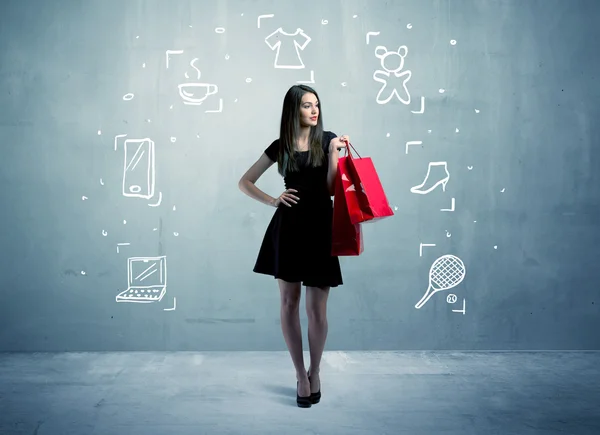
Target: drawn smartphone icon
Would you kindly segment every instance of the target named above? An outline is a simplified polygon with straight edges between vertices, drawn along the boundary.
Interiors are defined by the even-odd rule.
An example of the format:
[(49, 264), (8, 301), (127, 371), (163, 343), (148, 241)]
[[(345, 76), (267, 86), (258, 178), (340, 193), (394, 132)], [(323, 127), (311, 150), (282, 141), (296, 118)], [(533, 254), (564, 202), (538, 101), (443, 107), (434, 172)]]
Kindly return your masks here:
[(124, 142), (124, 166), (122, 192), (125, 197), (135, 197), (147, 199), (152, 198), (154, 194), (155, 176), (155, 145), (153, 141), (148, 138), (142, 139), (129, 139)]

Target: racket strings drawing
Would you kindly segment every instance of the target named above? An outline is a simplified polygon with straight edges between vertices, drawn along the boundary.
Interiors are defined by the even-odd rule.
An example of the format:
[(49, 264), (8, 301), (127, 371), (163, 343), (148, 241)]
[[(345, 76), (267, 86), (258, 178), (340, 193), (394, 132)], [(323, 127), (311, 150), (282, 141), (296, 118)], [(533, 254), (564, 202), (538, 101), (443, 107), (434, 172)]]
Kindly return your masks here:
[(434, 261), (429, 272), (429, 283), (428, 288), (422, 298), (414, 307), (419, 310), (436, 292), (447, 290), (459, 285), (463, 280), (466, 274), (466, 269), (462, 260), (454, 255), (443, 255)]

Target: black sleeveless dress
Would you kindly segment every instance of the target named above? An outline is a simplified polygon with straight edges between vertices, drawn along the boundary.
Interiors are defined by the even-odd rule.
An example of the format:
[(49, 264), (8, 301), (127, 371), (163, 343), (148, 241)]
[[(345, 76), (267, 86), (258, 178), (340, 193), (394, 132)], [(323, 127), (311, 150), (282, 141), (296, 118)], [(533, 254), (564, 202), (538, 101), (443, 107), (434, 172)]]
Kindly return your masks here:
[[(306, 286), (325, 287), (336, 287), (343, 284), (338, 256), (331, 256), (332, 236), (333, 202), (327, 188), (327, 176), (329, 160), (329, 142), (337, 135), (326, 130), (323, 135), (323, 147), (325, 155), (321, 165), (315, 168), (307, 165), (308, 152), (295, 152), (300, 171), (287, 173), (284, 179), (285, 189), (296, 189), (298, 193), (292, 193), (301, 199), (290, 207), (284, 204), (280, 204), (274, 214), (266, 230), (253, 271), (260, 274), (265, 274), (290, 282), (300, 282)], [(276, 162), (279, 144), (278, 138), (264, 152), (272, 161)]]

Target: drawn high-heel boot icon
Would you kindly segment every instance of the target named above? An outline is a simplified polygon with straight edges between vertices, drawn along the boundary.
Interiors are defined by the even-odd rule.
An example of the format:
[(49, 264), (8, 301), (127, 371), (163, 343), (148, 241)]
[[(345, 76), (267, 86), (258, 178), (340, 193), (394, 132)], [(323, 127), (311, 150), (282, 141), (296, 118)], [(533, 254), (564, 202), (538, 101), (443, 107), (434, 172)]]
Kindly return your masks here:
[[(419, 185), (411, 187), (410, 191), (413, 193), (422, 194), (426, 194), (434, 190), (438, 185), (442, 184), (442, 190), (444, 191), (450, 175), (447, 168), (447, 162), (429, 162), (427, 173), (423, 182)], [(443, 172), (434, 169), (434, 175), (431, 175), (432, 169), (437, 167), (443, 168)], [(435, 175), (435, 172), (438, 172), (438, 175)]]

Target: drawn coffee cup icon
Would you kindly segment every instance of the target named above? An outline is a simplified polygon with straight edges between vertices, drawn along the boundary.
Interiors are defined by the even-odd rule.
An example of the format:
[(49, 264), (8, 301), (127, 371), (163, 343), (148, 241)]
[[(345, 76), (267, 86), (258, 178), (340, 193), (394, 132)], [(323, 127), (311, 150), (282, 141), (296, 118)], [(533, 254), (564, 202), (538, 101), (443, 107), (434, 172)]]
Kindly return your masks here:
[(193, 105), (199, 105), (209, 96), (214, 94), (218, 92), (218, 88), (216, 84), (202, 83), (186, 83), (178, 85), (180, 95), (184, 101), (184, 104)]

